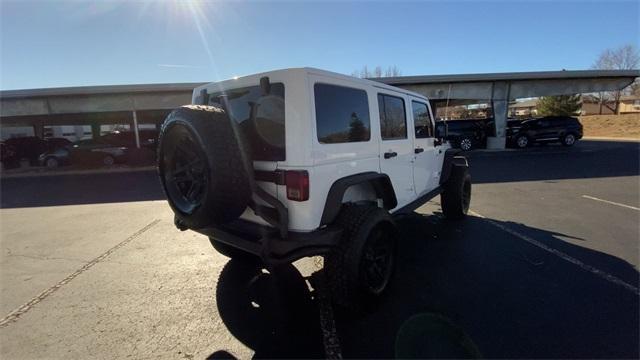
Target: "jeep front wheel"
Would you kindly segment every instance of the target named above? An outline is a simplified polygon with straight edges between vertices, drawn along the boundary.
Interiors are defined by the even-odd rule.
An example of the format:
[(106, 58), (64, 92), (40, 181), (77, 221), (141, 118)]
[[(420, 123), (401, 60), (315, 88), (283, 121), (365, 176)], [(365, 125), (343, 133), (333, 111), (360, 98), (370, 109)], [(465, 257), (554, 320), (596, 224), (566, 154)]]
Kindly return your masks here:
[(325, 269), (332, 298), (336, 304), (346, 309), (357, 310), (366, 306), (382, 294), (390, 282), (395, 264), (396, 240), (396, 230), (393, 222), (387, 211), (374, 206), (369, 206), (348, 204), (343, 207), (337, 219), (337, 225), (343, 229), (343, 234), (339, 244), (325, 259)]
[(441, 204), (444, 216), (447, 218), (456, 220), (464, 218), (467, 214), (469, 209), (471, 197), (471, 179), (467, 166), (453, 166), (450, 177), (444, 185), (444, 190), (441, 195)]

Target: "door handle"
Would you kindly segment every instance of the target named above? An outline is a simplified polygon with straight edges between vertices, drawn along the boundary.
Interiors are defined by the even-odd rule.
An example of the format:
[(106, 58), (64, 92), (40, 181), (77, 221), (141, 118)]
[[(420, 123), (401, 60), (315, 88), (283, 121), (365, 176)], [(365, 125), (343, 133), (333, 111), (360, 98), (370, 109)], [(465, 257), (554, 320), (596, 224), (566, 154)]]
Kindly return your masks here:
[(424, 152), (424, 149), (422, 148), (418, 148), (420, 147), (414, 149), (414, 153), (417, 154)]
[(384, 154), (384, 158), (387, 159), (398, 156), (396, 152), (385, 152)]

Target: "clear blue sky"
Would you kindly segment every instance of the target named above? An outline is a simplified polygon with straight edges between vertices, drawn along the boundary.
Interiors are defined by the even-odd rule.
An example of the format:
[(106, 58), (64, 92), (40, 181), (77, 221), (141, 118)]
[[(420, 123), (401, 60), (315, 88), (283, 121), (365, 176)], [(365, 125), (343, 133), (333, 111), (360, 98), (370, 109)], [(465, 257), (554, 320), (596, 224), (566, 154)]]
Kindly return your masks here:
[(490, 2), (486, 1), (362, 2), (230, 2), (161, 0), (151, 1), (0, 1), (1, 70), (0, 89), (9, 89), (116, 84), (213, 81), (277, 68), (310, 66), (349, 74), (365, 65), (397, 65), (404, 75), (588, 69), (603, 49), (639, 43), (639, 2), (533, 1)]

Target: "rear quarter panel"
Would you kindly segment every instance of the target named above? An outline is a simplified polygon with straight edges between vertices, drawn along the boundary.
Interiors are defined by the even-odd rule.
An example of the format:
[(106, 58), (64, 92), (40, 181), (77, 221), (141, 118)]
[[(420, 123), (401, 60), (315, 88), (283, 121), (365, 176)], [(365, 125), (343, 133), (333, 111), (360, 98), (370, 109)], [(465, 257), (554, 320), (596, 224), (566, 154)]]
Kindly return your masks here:
[[(380, 136), (376, 93), (370, 85), (321, 74), (315, 74), (311, 72), (307, 76), (305, 89), (299, 93), (306, 96), (307, 109), (305, 114), (299, 118), (299, 124), (294, 125), (296, 137), (290, 140), (296, 142), (291, 149), (307, 150), (306, 144), (310, 145), (309, 157), (299, 158), (308, 163), (298, 162), (286, 165), (286, 169), (303, 169), (309, 171), (310, 185), (310, 199), (304, 202), (287, 201), (287, 205), (290, 210), (290, 229), (301, 231), (309, 231), (319, 227), (327, 195), (332, 184), (339, 179), (349, 175), (371, 171), (380, 172), (378, 153), (378, 147)], [(323, 144), (318, 141), (316, 126), (314, 87), (315, 83), (325, 83), (358, 89), (366, 91), (369, 105), (370, 131), (370, 141), (362, 142), (331, 144)], [(286, 200), (285, 187), (281, 186), (279, 190), (279, 197)]]

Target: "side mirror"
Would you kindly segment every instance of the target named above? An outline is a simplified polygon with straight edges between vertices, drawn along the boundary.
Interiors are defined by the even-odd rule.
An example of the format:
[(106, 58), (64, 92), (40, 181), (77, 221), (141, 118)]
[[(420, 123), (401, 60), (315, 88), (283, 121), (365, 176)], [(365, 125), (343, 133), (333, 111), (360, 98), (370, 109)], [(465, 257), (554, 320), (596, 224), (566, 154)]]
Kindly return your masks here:
[(441, 140), (445, 139), (448, 135), (448, 131), (446, 122), (442, 121), (439, 121), (435, 123), (435, 132), (434, 137)]
[(437, 121), (439, 122), (435, 122), (434, 137), (434, 145), (437, 146), (442, 145), (448, 135), (448, 130), (447, 125), (445, 121)]

